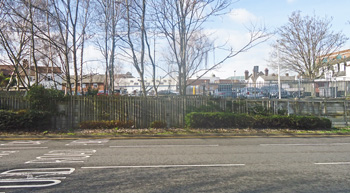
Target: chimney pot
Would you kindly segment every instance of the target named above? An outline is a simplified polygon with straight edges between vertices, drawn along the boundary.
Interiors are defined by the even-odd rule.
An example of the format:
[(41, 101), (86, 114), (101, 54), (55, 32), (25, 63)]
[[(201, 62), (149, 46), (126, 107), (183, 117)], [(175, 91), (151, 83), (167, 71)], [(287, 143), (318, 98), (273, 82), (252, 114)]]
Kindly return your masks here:
[(268, 72), (269, 72), (268, 68), (265, 68), (265, 76), (268, 76)]
[(245, 77), (245, 80), (248, 80), (249, 75), (249, 71), (247, 70), (246, 69), (244, 73)]

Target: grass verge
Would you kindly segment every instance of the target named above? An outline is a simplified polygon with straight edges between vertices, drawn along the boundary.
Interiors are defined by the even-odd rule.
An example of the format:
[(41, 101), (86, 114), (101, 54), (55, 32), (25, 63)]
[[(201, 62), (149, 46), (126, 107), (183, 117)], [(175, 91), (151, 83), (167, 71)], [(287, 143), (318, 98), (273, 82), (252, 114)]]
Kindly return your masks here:
[(43, 132), (17, 132), (19, 131), (11, 132), (0, 132), (0, 136), (60, 136), (82, 136), (86, 135), (99, 136), (122, 136), (145, 135), (196, 135), (215, 134), (238, 135), (286, 135), (284, 134), (293, 135), (303, 134), (334, 135), (339, 134), (346, 135), (350, 135), (350, 128), (335, 128), (328, 130), (304, 130), (282, 129), (233, 129), (235, 128), (227, 129), (202, 129), (180, 128), (172, 128), (162, 129), (149, 128), (145, 129), (85, 129), (73, 129), (65, 131), (61, 130), (51, 131), (48, 130)]

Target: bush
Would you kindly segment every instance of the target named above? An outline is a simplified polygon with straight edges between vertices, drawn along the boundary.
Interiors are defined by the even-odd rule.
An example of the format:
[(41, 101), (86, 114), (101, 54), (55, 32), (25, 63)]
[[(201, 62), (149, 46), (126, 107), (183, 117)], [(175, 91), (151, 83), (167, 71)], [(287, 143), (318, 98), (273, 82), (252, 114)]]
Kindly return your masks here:
[(236, 127), (240, 128), (244, 127), (248, 127), (252, 126), (253, 120), (254, 119), (250, 116), (245, 114), (237, 114), (222, 112), (211, 112), (213, 113), (206, 112), (202, 113), (198, 112), (194, 112), (187, 114), (185, 118), (186, 126), (196, 128), (221, 128)]
[(203, 112), (205, 113), (194, 112), (186, 115), (185, 119), (187, 127), (196, 128), (279, 128), (302, 129), (306, 130), (323, 129), (327, 129), (331, 128), (332, 123), (329, 119), (312, 116), (297, 116), (275, 115), (268, 116), (227, 113), (217, 112), (211, 113)]
[(153, 121), (150, 125), (151, 128), (166, 128), (167, 127), (167, 123), (162, 121)]
[(106, 129), (123, 128), (132, 128), (134, 124), (131, 120), (124, 122), (117, 120), (105, 121), (107, 120), (104, 120), (100, 121), (84, 121), (79, 124), (79, 128), (84, 129)]
[(5, 110), (0, 110), (0, 130), (6, 130), (11, 129), (15, 126), (16, 122), (15, 118), (16, 114), (14, 112)]
[(0, 110), (0, 130), (11, 131), (11, 130), (24, 131), (35, 131), (49, 128), (50, 126), (50, 119), (51, 117), (49, 112), (40, 111), (34, 110), (28, 110), (12, 111)]
[(216, 101), (208, 101), (207, 105), (201, 105), (200, 107), (190, 106), (187, 108), (187, 113), (194, 112), (221, 112), (223, 111), (217, 103), (214, 102)]
[(248, 113), (254, 115), (262, 115), (266, 116), (270, 114), (270, 113), (269, 109), (268, 109), (263, 106), (259, 105), (254, 105), (256, 106), (252, 106), (248, 108)]
[(57, 107), (56, 103), (52, 102), (53, 100), (56, 101), (62, 101), (64, 98), (64, 93), (61, 91), (53, 89), (45, 89), (43, 86), (39, 85), (33, 85), (27, 93), (25, 98), (29, 101), (30, 101), (30, 109), (35, 110), (44, 111), (48, 111), (52, 113), (57, 113)]
[(326, 129), (331, 128), (332, 123), (331, 122), (329, 119), (316, 117), (317, 116), (291, 116), (292, 121), (293, 119), (294, 126), (295, 128), (302, 129), (315, 128)]

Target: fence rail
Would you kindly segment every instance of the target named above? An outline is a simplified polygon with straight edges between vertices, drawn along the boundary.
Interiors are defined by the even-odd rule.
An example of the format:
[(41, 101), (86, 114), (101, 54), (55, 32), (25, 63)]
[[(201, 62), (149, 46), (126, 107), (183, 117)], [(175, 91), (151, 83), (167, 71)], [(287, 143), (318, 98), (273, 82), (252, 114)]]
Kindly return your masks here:
[[(90, 97), (66, 97), (66, 101), (51, 101), (57, 105), (59, 114), (52, 119), (52, 127), (57, 128), (73, 128), (78, 126), (80, 122), (91, 120), (116, 120), (125, 121), (130, 120), (134, 121), (136, 128), (145, 128), (150, 126), (153, 121), (162, 121), (166, 122), (168, 127), (183, 127), (185, 123), (184, 120), (186, 114), (199, 108), (204, 108), (223, 111), (239, 113), (247, 113), (253, 107), (260, 106), (276, 114), (280, 110), (284, 110), (287, 114), (304, 115), (314, 115), (331, 119), (334, 125), (339, 126), (346, 126), (350, 120), (350, 101), (345, 99), (266, 99), (245, 100), (235, 99), (223, 99), (198, 96), (178, 97), (129, 97), (125, 96), (111, 97), (100, 96)], [(23, 96), (13, 95), (2, 95), (0, 97), (0, 109), (8, 109), (12, 110), (27, 109), (30, 107), (30, 103), (25, 100)]]

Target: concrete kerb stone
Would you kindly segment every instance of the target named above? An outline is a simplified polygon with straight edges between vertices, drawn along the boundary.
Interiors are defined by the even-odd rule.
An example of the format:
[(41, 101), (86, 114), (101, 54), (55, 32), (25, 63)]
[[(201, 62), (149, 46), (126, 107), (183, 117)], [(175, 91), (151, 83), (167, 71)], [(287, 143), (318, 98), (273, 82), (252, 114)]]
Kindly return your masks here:
[(252, 134), (254, 135), (246, 134), (238, 134), (226, 133), (224, 134), (195, 134), (197, 135), (192, 134), (184, 135), (186, 134), (172, 135), (122, 135), (118, 136), (114, 135), (77, 135), (73, 136), (59, 135), (49, 135), (51, 136), (43, 135), (34, 135), (36, 136), (31, 135), (25, 136), (26, 135), (10, 136), (0, 136), (0, 140), (41, 140), (45, 139), (58, 140), (66, 140), (89, 139), (102, 139), (106, 138), (111, 139), (148, 139), (177, 138), (256, 138), (260, 137), (283, 138), (289, 138), (294, 137), (298, 138), (331, 137), (350, 137), (350, 134)]

